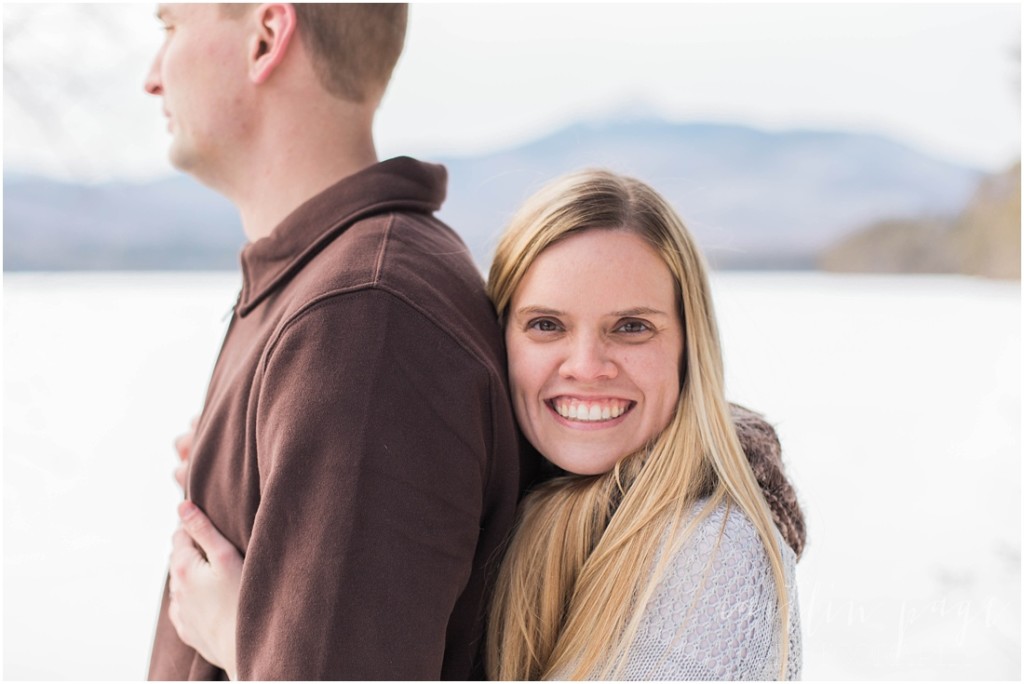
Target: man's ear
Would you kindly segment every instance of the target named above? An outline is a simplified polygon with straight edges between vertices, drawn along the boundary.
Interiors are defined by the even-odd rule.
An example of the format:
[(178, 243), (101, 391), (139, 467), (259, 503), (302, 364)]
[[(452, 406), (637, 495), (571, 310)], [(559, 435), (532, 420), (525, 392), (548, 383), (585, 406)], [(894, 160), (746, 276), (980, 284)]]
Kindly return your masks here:
[(250, 39), (249, 52), (249, 75), (253, 82), (258, 84), (265, 82), (284, 59), (297, 25), (295, 9), (291, 3), (273, 3), (261, 5), (256, 11), (256, 30)]

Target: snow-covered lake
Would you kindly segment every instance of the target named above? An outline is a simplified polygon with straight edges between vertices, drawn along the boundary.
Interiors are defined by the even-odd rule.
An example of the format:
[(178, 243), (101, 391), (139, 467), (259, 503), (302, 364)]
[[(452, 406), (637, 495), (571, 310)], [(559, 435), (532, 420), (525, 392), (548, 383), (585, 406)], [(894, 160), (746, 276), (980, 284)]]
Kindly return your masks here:
[[(724, 274), (714, 280), (732, 399), (763, 412), (775, 423), (808, 520), (809, 543), (798, 569), (806, 679), (1020, 679), (1021, 673), (1020, 610), (1021, 489), (1020, 466), (1020, 285), (956, 277), (857, 277), (814, 274)], [(4, 412), (3, 457), (4, 613), (3, 674), (6, 679), (143, 679), (176, 515), (172, 440), (198, 411), (238, 285), (236, 275), (175, 274), (4, 274)]]

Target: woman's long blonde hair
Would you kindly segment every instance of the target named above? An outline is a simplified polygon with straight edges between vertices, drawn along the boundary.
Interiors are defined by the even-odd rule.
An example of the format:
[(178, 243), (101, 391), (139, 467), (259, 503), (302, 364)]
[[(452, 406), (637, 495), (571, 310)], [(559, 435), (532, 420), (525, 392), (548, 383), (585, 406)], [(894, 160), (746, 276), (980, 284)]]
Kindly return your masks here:
[[(788, 653), (788, 595), (772, 516), (737, 438), (725, 397), (722, 356), (704, 260), (680, 218), (656, 192), (642, 182), (597, 169), (558, 178), (529, 199), (514, 217), (499, 243), (489, 274), (488, 292), (503, 322), (514, 293), (536, 257), (549, 246), (579, 231), (598, 229), (628, 230), (646, 239), (661, 255), (674, 277), (684, 340), (680, 393), (674, 417), (660, 435), (640, 451), (620, 460), (612, 472), (595, 476), (563, 475), (538, 487), (523, 500), (516, 529), (501, 566), (490, 610), (486, 652), (488, 677), (501, 680), (539, 679), (556, 674), (566, 678), (614, 677), (624, 665), (641, 615), (668, 563), (691, 529), (723, 501), (739, 506), (753, 522), (768, 553), (779, 597), (783, 639), (782, 675)], [(701, 497), (711, 497), (698, 516), (688, 518), (687, 512)], [(658, 555), (667, 533), (671, 546)]]

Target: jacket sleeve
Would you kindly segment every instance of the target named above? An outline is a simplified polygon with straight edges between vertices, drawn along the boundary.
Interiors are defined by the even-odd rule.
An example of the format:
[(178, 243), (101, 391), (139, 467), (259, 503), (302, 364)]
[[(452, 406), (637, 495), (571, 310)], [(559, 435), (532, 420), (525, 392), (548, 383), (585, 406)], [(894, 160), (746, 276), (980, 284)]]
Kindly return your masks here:
[(491, 432), (490, 377), (450, 335), (413, 308), (385, 291), (369, 290), (332, 297), (312, 307), (286, 326), (267, 352), (259, 382), (254, 438), (260, 470), (261, 498), (244, 564), (238, 619), (238, 672), (243, 679), (439, 679), (448, 623), (454, 605), (468, 581), (479, 533)]

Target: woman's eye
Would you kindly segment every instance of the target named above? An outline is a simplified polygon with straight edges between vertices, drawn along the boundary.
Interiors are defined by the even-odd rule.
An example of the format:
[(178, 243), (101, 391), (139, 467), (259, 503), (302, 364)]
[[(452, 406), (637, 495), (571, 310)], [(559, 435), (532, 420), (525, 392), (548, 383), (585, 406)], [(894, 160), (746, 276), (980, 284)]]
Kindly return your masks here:
[(559, 325), (554, 321), (549, 319), (536, 319), (528, 324), (529, 329), (541, 332), (555, 332), (560, 329)]
[(631, 321), (625, 321), (618, 326), (617, 331), (629, 334), (647, 333), (652, 329), (645, 322), (633, 320)]

